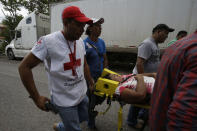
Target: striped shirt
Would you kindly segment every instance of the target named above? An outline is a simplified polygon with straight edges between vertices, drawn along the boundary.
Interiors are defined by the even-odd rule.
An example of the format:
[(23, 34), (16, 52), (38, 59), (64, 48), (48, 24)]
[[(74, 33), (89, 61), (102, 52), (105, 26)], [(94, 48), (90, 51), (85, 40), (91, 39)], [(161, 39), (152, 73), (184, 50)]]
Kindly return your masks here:
[(197, 131), (197, 30), (196, 32), (176, 42), (171, 46), (167, 48), (163, 56), (159, 67), (157, 76), (151, 100), (150, 119), (150, 125), (151, 131), (183, 131), (187, 130), (192, 131)]

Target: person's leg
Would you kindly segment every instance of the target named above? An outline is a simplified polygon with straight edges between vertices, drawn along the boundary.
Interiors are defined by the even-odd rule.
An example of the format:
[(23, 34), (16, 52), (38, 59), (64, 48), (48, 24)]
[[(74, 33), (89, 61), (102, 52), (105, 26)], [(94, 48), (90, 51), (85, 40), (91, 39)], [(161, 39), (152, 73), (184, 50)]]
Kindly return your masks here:
[(140, 108), (139, 107), (135, 107), (131, 105), (129, 111), (127, 118), (127, 124), (130, 126), (135, 126), (137, 123), (137, 119)]
[[(148, 114), (148, 111), (150, 110), (142, 108), (139, 113), (138, 118), (144, 120), (144, 117), (145, 119)], [(144, 101), (146, 102), (144, 103), (150, 104), (151, 95), (149, 94), (147, 94), (147, 95)]]
[[(87, 95), (83, 100), (77, 107), (77, 112), (79, 116), (79, 123), (83, 122), (84, 121), (88, 121), (88, 100), (89, 102)], [(65, 131), (65, 128), (63, 123), (61, 122), (60, 122), (55, 125), (57, 129), (55, 130), (60, 131)]]
[(88, 121), (88, 109), (89, 101), (87, 95), (83, 100), (78, 106), (78, 110), (79, 120), (80, 123), (84, 121)]
[[(53, 126), (54, 131), (65, 131), (65, 128), (63, 122), (58, 122), (60, 123), (54, 123)], [(58, 114), (59, 114), (59, 110), (58, 106), (54, 103), (53, 98), (51, 95), (51, 104), (53, 104), (53, 108), (56, 108), (58, 110)]]
[(94, 94), (90, 94), (89, 92), (89, 98), (88, 113), (89, 118), (88, 123), (88, 127), (92, 129), (96, 128), (95, 123), (95, 118), (97, 114), (98, 113), (94, 112), (95, 105), (96, 103), (95, 104), (96, 100), (95, 101), (96, 98)]
[(147, 109), (143, 109), (145, 110), (141, 110), (139, 113), (138, 119), (139, 117), (138, 122), (141, 123), (143, 125), (141, 129), (142, 131), (144, 129), (148, 122), (149, 112), (149, 110)]
[(58, 129), (58, 131), (81, 131), (79, 119), (78, 112), (78, 108), (77, 106), (71, 107), (63, 107), (57, 106), (58, 110), (59, 110), (59, 114), (62, 120), (63, 124), (59, 123), (57, 127)]
[[(97, 105), (96, 100), (97, 100), (96, 97), (92, 91), (91, 93), (88, 87), (87, 95), (89, 99), (88, 112), (88, 118), (89, 116), (88, 123), (88, 127), (92, 129), (96, 129), (95, 120), (96, 117), (98, 113), (97, 111), (94, 111), (95, 106)], [(96, 76), (93, 76), (94, 81), (97, 82), (97, 79), (101, 76), (101, 72), (100, 74), (93, 74)], [(89, 87), (88, 83), (87, 84)]]
[(144, 118), (148, 113), (148, 109), (142, 109), (144, 108), (140, 109), (138, 117), (139, 119), (144, 120)]

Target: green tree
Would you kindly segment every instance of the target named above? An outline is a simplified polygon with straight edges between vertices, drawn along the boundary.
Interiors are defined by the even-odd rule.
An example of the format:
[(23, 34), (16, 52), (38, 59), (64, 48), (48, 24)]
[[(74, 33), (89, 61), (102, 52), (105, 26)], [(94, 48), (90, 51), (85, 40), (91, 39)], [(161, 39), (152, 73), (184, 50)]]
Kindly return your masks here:
[(2, 43), (0, 47), (0, 52), (4, 52), (5, 50), (6, 45), (9, 44), (14, 37), (15, 35), (15, 31), (14, 31), (16, 27), (23, 17), (22, 15), (16, 15), (15, 22), (13, 22), (13, 17), (9, 16), (5, 16), (7, 17), (2, 21), (2, 24), (6, 25), (6, 26), (5, 30), (2, 31), (0, 35), (1, 36), (5, 37), (6, 42)]
[(64, 0), (27, 0), (22, 2), (24, 3), (22, 4), (29, 12), (30, 13), (34, 11), (36, 11), (40, 13), (46, 14), (48, 15), (49, 13), (49, 9), (50, 3), (60, 2)]
[(16, 19), (15, 17), (16, 22), (13, 22), (13, 17), (9, 16), (6, 16), (6, 17), (2, 22), (3, 25), (6, 25), (6, 29), (1, 33), (1, 36), (4, 36), (6, 41), (10, 42), (14, 37), (15, 33), (15, 31), (14, 31), (19, 22), (23, 19), (23, 16), (21, 15), (16, 15)]
[(1, 32), (1, 36), (5, 37), (5, 39), (8, 43), (3, 43), (3, 47), (2, 45), (1, 50), (4, 50), (4, 47), (14, 38), (14, 30), (23, 17), (22, 15), (17, 14), (17, 11), (20, 11), (21, 3), (24, 1), (22, 0), (0, 0), (0, 2), (3, 6), (3, 7), (7, 14), (5, 14), (5, 20), (4, 18), (2, 22), (5, 26), (6, 24), (6, 29)]
[(18, 11), (22, 10), (19, 8), (23, 6), (21, 4), (25, 1), (23, 0), (0, 0), (1, 4), (2, 3), (4, 10), (8, 12), (10, 14), (6, 16), (9, 16), (13, 18), (13, 22), (16, 22), (16, 17), (18, 16), (17, 11)]

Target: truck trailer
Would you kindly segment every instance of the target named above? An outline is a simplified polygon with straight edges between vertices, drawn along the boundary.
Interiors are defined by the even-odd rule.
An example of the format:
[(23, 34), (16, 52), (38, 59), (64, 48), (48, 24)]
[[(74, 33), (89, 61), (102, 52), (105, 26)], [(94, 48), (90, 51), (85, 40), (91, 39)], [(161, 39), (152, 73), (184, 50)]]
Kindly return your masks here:
[[(56, 3), (51, 5), (50, 9), (51, 29), (51, 33), (62, 29), (63, 25), (62, 26), (61, 14), (64, 8), (70, 6), (78, 6), (85, 15), (91, 18), (103, 18), (106, 20), (102, 26), (102, 32), (100, 37), (104, 40), (106, 44), (107, 54), (110, 63), (121, 63), (127, 65), (132, 64), (131, 66), (135, 64), (137, 49), (138, 46), (143, 40), (152, 35), (152, 29), (158, 24), (163, 23), (175, 29), (174, 33), (169, 33), (168, 39), (163, 44), (159, 44), (160, 49), (161, 47), (161, 52), (167, 47), (167, 43), (176, 37), (176, 34), (181, 30), (185, 30), (189, 33), (194, 32), (197, 27), (197, 0), (68, 0), (64, 2)], [(85, 38), (84, 34), (81, 38)]]
[(106, 44), (108, 51), (117, 52), (136, 52), (132, 49), (135, 48), (147, 37), (151, 36), (153, 27), (161, 23), (166, 23), (169, 27), (173, 27), (175, 30), (174, 32), (169, 34), (169, 38), (165, 42), (165, 43), (160, 45), (161, 48), (166, 48), (169, 41), (175, 38), (177, 33), (181, 30), (185, 30), (189, 32), (189, 33), (194, 32), (197, 27), (197, 0), (135, 0), (68, 0), (64, 2), (56, 3), (52, 4), (50, 9), (51, 21), (51, 33), (62, 29), (62, 25), (61, 14), (64, 8), (71, 5), (78, 6), (88, 17), (93, 18), (104, 18), (105, 22), (102, 27), (102, 31), (101, 38), (103, 38)]

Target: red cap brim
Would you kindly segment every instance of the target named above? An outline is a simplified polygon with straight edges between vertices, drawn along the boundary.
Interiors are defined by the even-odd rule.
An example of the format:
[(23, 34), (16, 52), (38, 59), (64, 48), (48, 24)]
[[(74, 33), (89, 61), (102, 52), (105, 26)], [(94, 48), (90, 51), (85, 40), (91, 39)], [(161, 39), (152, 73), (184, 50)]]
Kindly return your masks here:
[(83, 23), (92, 24), (93, 22), (90, 18), (86, 17), (75, 17), (74, 19), (79, 22)]

